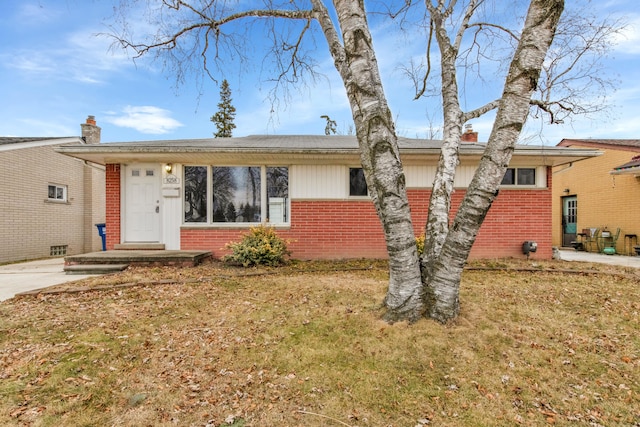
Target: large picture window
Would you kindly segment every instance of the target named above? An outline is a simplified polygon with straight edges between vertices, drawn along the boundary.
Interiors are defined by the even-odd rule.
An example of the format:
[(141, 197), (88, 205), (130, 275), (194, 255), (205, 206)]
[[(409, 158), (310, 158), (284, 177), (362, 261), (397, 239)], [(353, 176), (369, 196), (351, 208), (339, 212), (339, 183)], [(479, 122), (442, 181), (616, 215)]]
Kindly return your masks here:
[(212, 170), (213, 222), (261, 222), (261, 167), (217, 167), (213, 166)]
[(225, 223), (259, 223), (267, 221), (274, 224), (288, 223), (288, 167), (240, 166), (186, 166), (184, 180), (185, 184), (184, 201), (184, 223), (205, 222), (218, 224)]

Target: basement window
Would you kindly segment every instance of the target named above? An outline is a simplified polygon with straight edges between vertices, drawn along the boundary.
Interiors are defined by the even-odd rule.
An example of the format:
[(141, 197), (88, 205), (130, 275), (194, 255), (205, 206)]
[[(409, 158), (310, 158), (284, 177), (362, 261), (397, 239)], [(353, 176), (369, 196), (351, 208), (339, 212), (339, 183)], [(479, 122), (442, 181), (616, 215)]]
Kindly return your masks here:
[(67, 253), (67, 249), (68, 245), (60, 245), (56, 246), (51, 246), (50, 249), (50, 256), (65, 256)]

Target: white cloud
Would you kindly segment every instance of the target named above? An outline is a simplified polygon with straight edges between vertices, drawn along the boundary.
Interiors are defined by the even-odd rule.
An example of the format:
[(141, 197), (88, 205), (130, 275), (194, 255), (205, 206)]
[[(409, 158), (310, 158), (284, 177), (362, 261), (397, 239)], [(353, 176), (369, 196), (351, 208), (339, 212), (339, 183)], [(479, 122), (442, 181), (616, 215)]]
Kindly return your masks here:
[(121, 114), (115, 113), (110, 113), (103, 119), (107, 122), (120, 127), (131, 128), (141, 133), (148, 134), (167, 134), (184, 125), (171, 117), (171, 111), (152, 106), (126, 106)]
[(108, 53), (109, 47), (109, 42), (103, 38), (96, 37), (86, 30), (72, 34), (58, 48), (51, 48), (44, 46), (39, 49), (21, 49), (0, 55), (6, 66), (13, 68), (32, 75), (50, 80), (74, 81), (91, 84), (102, 83), (105, 79), (110, 78), (113, 73), (123, 70), (127, 66), (133, 68), (133, 62), (120, 52)]

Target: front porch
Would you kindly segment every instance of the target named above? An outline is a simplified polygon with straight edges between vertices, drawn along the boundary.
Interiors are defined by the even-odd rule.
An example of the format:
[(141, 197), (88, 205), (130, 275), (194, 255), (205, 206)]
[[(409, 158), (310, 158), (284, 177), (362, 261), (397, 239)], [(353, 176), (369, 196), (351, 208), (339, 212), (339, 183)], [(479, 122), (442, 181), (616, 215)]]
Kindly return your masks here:
[(118, 249), (70, 256), (64, 258), (64, 271), (68, 274), (100, 274), (121, 271), (131, 265), (140, 266), (164, 266), (187, 267), (195, 266), (212, 257), (212, 253), (208, 251), (192, 250), (169, 250), (147, 249)]

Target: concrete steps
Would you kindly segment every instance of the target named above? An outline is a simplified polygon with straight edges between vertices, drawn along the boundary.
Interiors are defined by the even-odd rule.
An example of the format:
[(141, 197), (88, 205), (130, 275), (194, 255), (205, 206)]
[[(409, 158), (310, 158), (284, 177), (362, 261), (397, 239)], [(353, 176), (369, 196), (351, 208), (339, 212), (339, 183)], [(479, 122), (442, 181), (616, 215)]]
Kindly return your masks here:
[(125, 270), (130, 264), (74, 264), (72, 265), (65, 265), (63, 269), (67, 275), (78, 274), (78, 275), (97, 274), (105, 274), (119, 272)]
[(114, 250), (140, 250), (144, 251), (151, 250), (165, 250), (165, 245), (161, 243), (125, 243), (121, 244), (114, 244)]
[[(65, 257), (65, 271), (81, 270), (81, 266), (96, 266), (95, 271), (113, 265), (120, 266), (165, 266), (186, 267), (195, 266), (212, 257), (211, 251), (191, 250), (174, 250), (142, 249), (137, 249), (121, 250), (123, 249), (95, 252), (77, 255), (73, 255)], [(71, 270), (71, 266), (76, 266)]]

